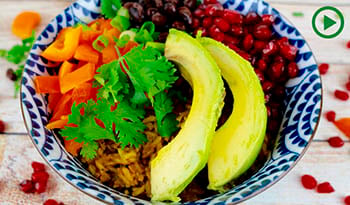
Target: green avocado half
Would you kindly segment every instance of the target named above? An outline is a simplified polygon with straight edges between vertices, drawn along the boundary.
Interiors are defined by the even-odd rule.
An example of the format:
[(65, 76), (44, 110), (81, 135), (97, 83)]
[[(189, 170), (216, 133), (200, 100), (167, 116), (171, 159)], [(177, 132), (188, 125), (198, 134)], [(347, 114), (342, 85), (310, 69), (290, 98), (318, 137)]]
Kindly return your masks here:
[(198, 40), (209, 52), (215, 60), (221, 70), (223, 78), (226, 80), (232, 92), (234, 98), (233, 111), (228, 119), (217, 131), (213, 139), (208, 164), (209, 189), (223, 191), (223, 186), (232, 180), (237, 178), (246, 171), (253, 164), (261, 149), (265, 136), (267, 121), (267, 114), (264, 97), (264, 93), (258, 78), (249, 62), (244, 59), (232, 50), (221, 43), (209, 38), (199, 38)]
[(165, 57), (178, 65), (181, 73), (187, 81), (191, 84), (193, 91), (193, 96), (192, 105), (188, 116), (177, 136), (167, 145), (160, 150), (158, 154), (151, 162), (151, 185), (152, 201), (180, 201), (179, 195), (198, 173), (206, 165), (208, 158), (212, 140), (223, 105), (224, 94), (225, 95), (223, 82), (219, 68), (210, 54), (198, 41), (182, 31), (171, 29), (167, 38), (165, 46)]

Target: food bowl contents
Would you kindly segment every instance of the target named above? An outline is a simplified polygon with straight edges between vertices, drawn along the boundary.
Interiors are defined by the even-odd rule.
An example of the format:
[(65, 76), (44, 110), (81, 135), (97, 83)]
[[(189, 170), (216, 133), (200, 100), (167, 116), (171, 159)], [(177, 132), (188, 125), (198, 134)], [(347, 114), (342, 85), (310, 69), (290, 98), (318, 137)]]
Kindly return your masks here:
[(56, 68), (47, 68), (50, 75), (34, 77), (36, 92), (45, 95), (50, 116), (46, 128), (54, 131), (68, 152), (79, 159), (90, 173), (103, 183), (126, 194), (155, 201), (193, 201), (225, 190), (245, 179), (264, 163), (278, 131), (284, 109), (285, 81), (298, 75), (299, 70), (294, 60), (297, 54), (297, 48), (291, 45), (286, 37), (276, 37), (272, 27), (274, 20), (273, 16), (250, 13), (245, 16), (227, 9), (215, 0), (206, 0), (202, 5), (190, 0), (180, 1), (167, 0), (141, 1), (104, 1), (100, 2), (103, 16), (87, 24), (79, 23), (61, 30), (53, 42), (40, 54)]

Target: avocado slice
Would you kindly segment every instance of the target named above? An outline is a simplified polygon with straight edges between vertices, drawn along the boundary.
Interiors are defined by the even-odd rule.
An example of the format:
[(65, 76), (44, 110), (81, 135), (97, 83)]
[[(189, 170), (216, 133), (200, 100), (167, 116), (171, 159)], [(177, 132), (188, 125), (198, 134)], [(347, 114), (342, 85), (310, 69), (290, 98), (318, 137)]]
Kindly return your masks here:
[(160, 150), (157, 155), (151, 162), (151, 183), (152, 201), (181, 201), (178, 196), (193, 179), (200, 170), (204, 168), (207, 162), (212, 140), (223, 105), (224, 93), (224, 87), (219, 68), (209, 53), (203, 47), (199, 42), (186, 33), (171, 28), (165, 44), (165, 56), (170, 60), (179, 65), (180, 71), (191, 85), (193, 90), (193, 96), (192, 105), (188, 116), (177, 136), (167, 145)]
[(249, 62), (245, 60), (232, 50), (221, 43), (209, 38), (198, 38), (199, 42), (208, 50), (215, 60), (221, 70), (223, 77), (227, 82), (233, 94), (234, 100), (233, 111), (228, 119), (217, 131), (213, 139), (208, 164), (209, 189), (223, 191), (223, 186), (230, 181), (237, 178), (242, 174), (252, 165), (259, 153), (263, 143), (265, 135), (267, 123), (267, 113), (265, 105), (264, 94), (258, 78)]

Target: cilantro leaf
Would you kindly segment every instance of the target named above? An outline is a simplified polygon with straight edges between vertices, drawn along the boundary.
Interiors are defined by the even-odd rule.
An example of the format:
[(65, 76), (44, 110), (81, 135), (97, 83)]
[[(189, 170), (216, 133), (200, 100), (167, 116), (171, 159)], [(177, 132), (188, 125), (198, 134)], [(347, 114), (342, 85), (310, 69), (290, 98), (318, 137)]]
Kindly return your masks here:
[(96, 79), (94, 86), (97, 87), (101, 86), (98, 90), (97, 97), (100, 98), (106, 99), (110, 102), (114, 103), (122, 101), (125, 96), (129, 93), (129, 85), (127, 77), (122, 71), (120, 68), (119, 61), (115, 60), (111, 62), (103, 65), (97, 69), (98, 74), (95, 75), (95, 81)]
[(118, 8), (119, 10), (122, 6), (120, 0), (101, 0), (101, 11), (103, 15), (107, 18), (114, 18), (117, 14)]
[(134, 87), (135, 91), (135, 96), (142, 96), (141, 92), (142, 93), (146, 92), (148, 96), (153, 105), (153, 97), (157, 94), (171, 87), (172, 84), (177, 80), (177, 76), (173, 75), (176, 71), (173, 64), (168, 61), (157, 49), (150, 47), (143, 48), (143, 44), (131, 49), (131, 50), (122, 57), (125, 61), (129, 68), (130, 69), (125, 69)]
[(161, 136), (165, 137), (169, 137), (178, 129), (177, 124), (178, 126), (178, 122), (176, 119), (176, 115), (172, 112), (173, 108), (173, 104), (171, 99), (165, 92), (161, 92), (155, 96), (154, 103), (154, 105), (153, 105), (157, 121), (158, 131)]
[(88, 159), (94, 159), (96, 157), (98, 148), (99, 148), (98, 143), (94, 141), (92, 141), (88, 143), (84, 143), (84, 146), (83, 144), (80, 154), (81, 152), (81, 155)]

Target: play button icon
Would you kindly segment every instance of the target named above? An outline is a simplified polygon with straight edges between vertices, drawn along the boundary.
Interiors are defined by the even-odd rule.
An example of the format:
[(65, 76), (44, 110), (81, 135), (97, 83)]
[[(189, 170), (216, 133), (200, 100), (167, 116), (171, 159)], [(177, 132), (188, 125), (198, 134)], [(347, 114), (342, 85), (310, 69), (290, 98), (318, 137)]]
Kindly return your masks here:
[(337, 23), (336, 21), (332, 20), (332, 18), (331, 18), (326, 15), (324, 15), (324, 23), (323, 21), (324, 26), (324, 30), (326, 30), (331, 27)]
[(337, 8), (329, 6), (325, 6), (317, 10), (313, 16), (312, 21), (312, 25), (314, 32), (318, 35), (323, 38), (333, 38), (339, 35), (342, 31), (344, 27), (344, 18), (342, 12), (337, 9)]

